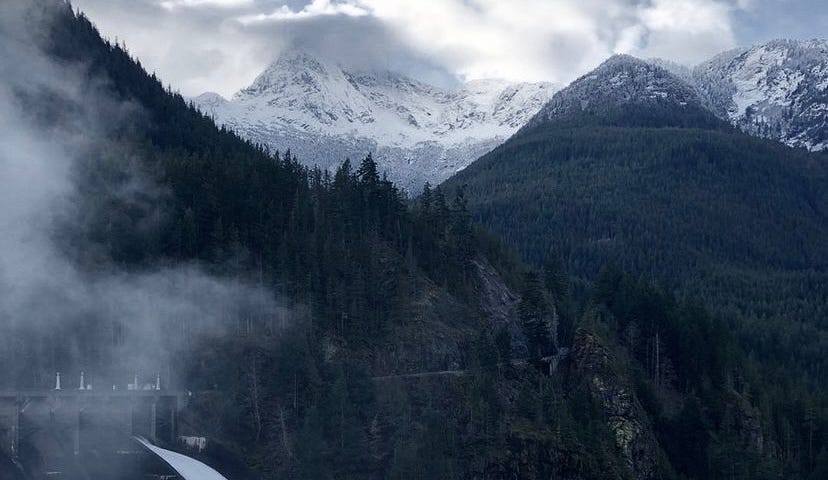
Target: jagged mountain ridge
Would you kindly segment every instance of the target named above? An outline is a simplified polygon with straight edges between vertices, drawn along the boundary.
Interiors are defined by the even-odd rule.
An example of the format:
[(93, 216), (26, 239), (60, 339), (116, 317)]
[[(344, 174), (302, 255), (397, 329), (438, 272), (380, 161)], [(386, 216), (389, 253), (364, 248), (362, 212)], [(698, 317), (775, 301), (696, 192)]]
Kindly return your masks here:
[[(347, 157), (354, 159), (372, 152), (392, 180), (415, 194), (425, 182), (439, 183), (503, 142), (543, 108), (544, 113), (532, 120), (538, 122), (546, 116), (611, 108), (606, 99), (640, 97), (648, 105), (694, 112), (693, 117), (705, 116), (698, 111), (701, 107), (749, 134), (774, 139), (791, 146), (820, 151), (828, 147), (828, 48), (825, 41), (779, 40), (755, 47), (732, 50), (692, 68), (654, 59), (645, 62), (626, 55), (614, 56), (596, 70), (573, 82), (567, 97), (551, 98), (558, 88), (551, 83), (513, 83), (496, 80), (471, 81), (454, 90), (437, 87), (391, 71), (367, 72), (351, 71), (330, 60), (302, 51), (291, 51), (278, 58), (253, 83), (228, 100), (212, 92), (194, 98), (195, 105), (218, 121), (250, 140), (280, 150), (290, 149), (303, 163), (331, 170)], [(636, 85), (623, 80), (630, 75), (644, 82)], [(655, 74), (655, 68), (669, 70), (670, 77)]]
[(692, 72), (692, 81), (701, 94), (705, 97), (714, 113), (750, 134), (773, 139), (794, 147), (802, 147), (812, 151), (821, 151), (828, 148), (828, 41), (822, 40), (801, 41), (787, 40), (775, 40), (762, 45), (725, 52), (695, 67)]
[(653, 110), (651, 117), (661, 116), (654, 111), (661, 108), (673, 109), (677, 112), (704, 109), (750, 135), (776, 140), (789, 146), (815, 151), (828, 149), (828, 42), (821, 40), (802, 41), (790, 40), (775, 40), (761, 45), (731, 50), (691, 68), (661, 59), (640, 60), (627, 55), (614, 56), (558, 93), (528, 124), (529, 128), (552, 119), (570, 118), (575, 112), (606, 115), (613, 110), (620, 118), (626, 115), (618, 107), (629, 108), (629, 103), (637, 103), (640, 108)]
[(356, 158), (372, 153), (391, 179), (410, 191), (418, 191), (425, 182), (439, 183), (509, 137), (545, 104), (556, 88), (552, 83), (514, 83), (498, 80), (480, 80), (468, 82), (457, 89), (440, 88), (391, 71), (370, 72), (350, 71), (332, 61), (301, 51), (293, 51), (282, 55), (249, 86), (227, 100), (214, 93), (206, 93), (194, 99), (194, 103), (203, 111), (250, 140), (281, 150), (290, 149), (303, 163), (328, 168), (334, 167), (347, 157)]

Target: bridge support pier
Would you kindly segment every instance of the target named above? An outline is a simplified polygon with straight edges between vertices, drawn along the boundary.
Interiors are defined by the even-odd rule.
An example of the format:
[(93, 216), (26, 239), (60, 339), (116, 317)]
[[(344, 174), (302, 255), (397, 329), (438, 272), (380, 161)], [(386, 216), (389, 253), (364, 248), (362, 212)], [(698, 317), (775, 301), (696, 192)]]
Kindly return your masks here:
[(17, 459), (19, 454), (20, 426), (20, 422), (21, 406), (18, 398), (10, 398), (0, 404), (0, 451), (12, 459)]
[(178, 400), (176, 399), (174, 403), (170, 409), (170, 436), (169, 440), (171, 444), (175, 443), (177, 439), (177, 414), (179, 406), (178, 405)]
[(152, 443), (157, 443), (157, 401), (153, 400), (150, 407), (150, 423), (149, 436)]
[(129, 402), (128, 415), (127, 430), (130, 436), (132, 436), (135, 434), (134, 423), (135, 403), (131, 399)]
[(16, 402), (13, 406), (13, 410), (11, 414), (10, 437), (10, 446), (9, 444), (11, 458), (17, 460), (19, 453), (20, 427), (20, 407)]
[(73, 443), (74, 455), (79, 455), (80, 451), (80, 437), (81, 425), (82, 409), (78, 408), (73, 420), (73, 433), (72, 431), (73, 439)]

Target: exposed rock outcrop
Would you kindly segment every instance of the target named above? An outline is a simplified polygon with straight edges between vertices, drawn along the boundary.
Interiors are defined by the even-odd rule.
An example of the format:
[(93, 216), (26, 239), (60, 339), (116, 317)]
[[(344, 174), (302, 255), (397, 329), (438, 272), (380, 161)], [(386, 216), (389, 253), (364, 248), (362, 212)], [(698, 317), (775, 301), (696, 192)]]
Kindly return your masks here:
[(590, 393), (600, 404), (606, 416), (607, 425), (614, 437), (615, 443), (622, 458), (635, 478), (641, 480), (654, 478), (657, 458), (657, 444), (648, 418), (635, 394), (633, 387), (618, 367), (618, 361), (597, 335), (584, 329), (576, 330), (573, 348), (573, 367), (576, 373), (588, 383)]
[(485, 258), (480, 258), (473, 261), (479, 278), (480, 304), (481, 311), (488, 321), (490, 330), (495, 333), (504, 328), (508, 331), (512, 341), (512, 351), (516, 358), (523, 358), (528, 354), (526, 340), (518, 318), (517, 309), (519, 298), (505, 283), (503, 279), (494, 267)]
[(758, 453), (764, 453), (765, 442), (760, 414), (747, 398), (734, 390), (732, 390), (729, 395), (728, 401), (732, 403), (735, 428), (743, 447), (749, 448), (754, 450)]

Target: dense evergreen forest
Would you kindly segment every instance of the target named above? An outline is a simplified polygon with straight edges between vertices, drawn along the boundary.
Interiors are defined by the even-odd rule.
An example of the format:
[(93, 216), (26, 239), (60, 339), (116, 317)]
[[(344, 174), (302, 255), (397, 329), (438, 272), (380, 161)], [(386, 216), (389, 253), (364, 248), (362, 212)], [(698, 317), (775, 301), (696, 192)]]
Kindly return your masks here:
[[(227, 333), (204, 335), (185, 331), (186, 348), (174, 352), (176, 382), (197, 393), (182, 421), (243, 460), (262, 478), (625, 478), (648, 479), (824, 478), (828, 472), (828, 405), (821, 386), (825, 356), (772, 342), (744, 342), (744, 315), (710, 314), (701, 303), (675, 297), (673, 289), (638, 279), (637, 273), (657, 274), (659, 268), (687, 272), (700, 260), (687, 247), (659, 253), (652, 238), (662, 235), (699, 235), (718, 245), (704, 215), (677, 217), (671, 230), (656, 222), (629, 230), (630, 246), (582, 255), (576, 240), (599, 214), (566, 207), (583, 192), (562, 190), (557, 198), (537, 197), (507, 211), (516, 222), (557, 208), (572, 217), (571, 234), (561, 229), (550, 242), (504, 234), (524, 254), (535, 241), (543, 253), (526, 255), (537, 267), (527, 267), (471, 219), (504, 233), (480, 208), (481, 186), (428, 188), (417, 201), (410, 201), (381, 175), (370, 155), (330, 173), (302, 168), (288, 152), (268, 152), (218, 127), (141, 68), (122, 46), (103, 41), (91, 22), (61, 1), (39, 0), (33, 4), (52, 13), (45, 47), (52, 59), (82, 68), (92, 87), (139, 109), (110, 134), (109, 141), (76, 167), (80, 221), (62, 222), (54, 233), (64, 252), (85, 272), (111, 269), (130, 273), (194, 261), (219, 278), (244, 278), (277, 296), (291, 314), (275, 325), (260, 317), (242, 324), (229, 317)], [(771, 230), (755, 237), (753, 229), (701, 254), (758, 272), (779, 271), (779, 278), (810, 265), (813, 277), (784, 285), (822, 295), (822, 304), (801, 296), (802, 306), (824, 322), (823, 253), (808, 246), (826, 234), (809, 212), (823, 207), (805, 204), (787, 188), (810, 192), (806, 174), (796, 175), (769, 160), (750, 173), (737, 162), (718, 164), (730, 156), (710, 153), (701, 167), (697, 156), (680, 160), (685, 176), (659, 186), (664, 195), (685, 184), (711, 180), (703, 172), (734, 168), (753, 188), (737, 194), (772, 198), (793, 209), (773, 220), (794, 222), (797, 241), (779, 245)], [(118, 335), (130, 335), (130, 318), (68, 318), (59, 335), (29, 330), (4, 332), (3, 355), (3, 385), (36, 386), (61, 364), (104, 370), (118, 352)], [(715, 140), (724, 133), (671, 131), (652, 149), (687, 150), (739, 152), (753, 145), (724, 145)], [(757, 302), (750, 289), (774, 290), (770, 280), (712, 294), (715, 283), (687, 283), (701, 301)], [(113, 193), (132, 178), (125, 170), (140, 172), (158, 191), (137, 205)], [(635, 145), (637, 132), (596, 131), (590, 158), (607, 149)], [(30, 97), (31, 109), (49, 122), (59, 118), (64, 105)], [(640, 209), (656, 216), (655, 208), (608, 195), (606, 201), (619, 209), (615, 228), (625, 229), (621, 209)], [(710, 205), (709, 209), (744, 220), (754, 213)], [(96, 350), (71, 351), (60, 347), (75, 337)], [(488, 176), (489, 188), (513, 185), (504, 168), (500, 182)], [(773, 173), (783, 178), (765, 192), (763, 180)], [(630, 159), (644, 170), (659, 172), (643, 160)], [(614, 238), (602, 230), (596, 249)], [(491, 166), (491, 156), (470, 172)], [(785, 308), (769, 296), (769, 309)], [(557, 141), (555, 148), (583, 148)], [(822, 328), (810, 319), (802, 328)]]
[(556, 257), (580, 282), (589, 282), (607, 262), (615, 262), (632, 273), (660, 281), (718, 309), (742, 318), (734, 327), (740, 329), (746, 346), (758, 356), (768, 357), (802, 373), (804, 382), (823, 382), (826, 377), (828, 303), (825, 290), (828, 247), (827, 197), (824, 156), (797, 151), (769, 142), (726, 131), (683, 128), (565, 127), (551, 124), (517, 136), (450, 181), (447, 188), (463, 185), (474, 217), (519, 250), (530, 262), (540, 265), (549, 254)]

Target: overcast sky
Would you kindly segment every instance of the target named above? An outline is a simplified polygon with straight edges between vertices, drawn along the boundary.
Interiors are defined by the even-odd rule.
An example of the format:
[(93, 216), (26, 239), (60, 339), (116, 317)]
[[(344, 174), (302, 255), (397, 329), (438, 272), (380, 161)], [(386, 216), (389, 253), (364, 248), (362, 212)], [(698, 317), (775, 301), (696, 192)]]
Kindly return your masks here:
[(828, 15), (824, 0), (73, 0), (73, 4), (88, 15), (108, 38), (121, 40), (145, 66), (187, 96), (213, 90), (226, 96), (249, 84), (282, 50), (297, 46), (331, 57), (354, 68), (392, 68), (443, 85), (457, 81), (493, 77), (533, 81), (545, 80), (566, 83), (589, 70), (614, 53), (628, 53), (643, 57), (656, 56), (691, 65), (724, 50), (780, 37), (804, 39), (828, 37)]

